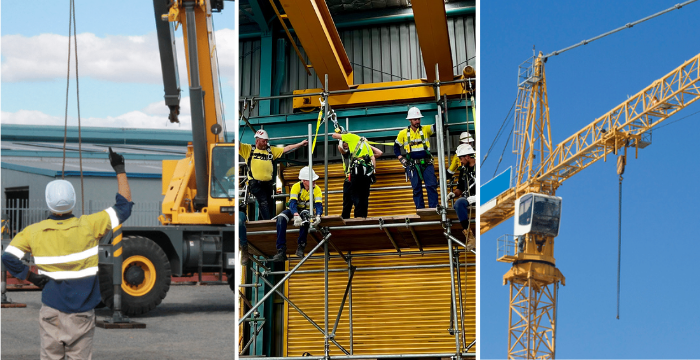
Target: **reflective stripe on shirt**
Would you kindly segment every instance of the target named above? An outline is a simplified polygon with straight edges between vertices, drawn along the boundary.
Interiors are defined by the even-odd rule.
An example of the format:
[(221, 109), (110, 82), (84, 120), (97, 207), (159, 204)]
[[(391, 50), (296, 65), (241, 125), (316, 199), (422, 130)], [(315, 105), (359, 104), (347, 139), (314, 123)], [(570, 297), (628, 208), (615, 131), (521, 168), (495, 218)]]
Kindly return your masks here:
[(109, 215), (111, 223), (112, 229), (116, 228), (120, 223), (119, 224), (119, 220), (115, 210), (111, 207), (105, 210)]
[(10, 245), (4, 251), (14, 255), (18, 258), (20, 259), (24, 257), (25, 253), (25, 252), (14, 246)]
[(75, 271), (58, 271), (50, 272), (38, 269), (38, 273), (41, 275), (45, 275), (55, 280), (59, 280), (74, 279), (83, 278), (97, 275), (98, 271), (98, 267), (97, 266)]
[(83, 260), (89, 258), (89, 257), (98, 255), (98, 245), (92, 248), (78, 253), (60, 256), (43, 256), (39, 257), (35, 256), (34, 259), (35, 264), (39, 265), (58, 264), (66, 263), (76, 261)]

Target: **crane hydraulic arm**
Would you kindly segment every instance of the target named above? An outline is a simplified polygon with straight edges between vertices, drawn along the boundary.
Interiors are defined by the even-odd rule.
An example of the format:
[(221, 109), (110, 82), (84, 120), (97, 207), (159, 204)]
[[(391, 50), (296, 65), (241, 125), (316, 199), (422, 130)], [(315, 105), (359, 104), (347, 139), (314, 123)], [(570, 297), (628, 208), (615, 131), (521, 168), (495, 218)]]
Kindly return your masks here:
[(223, 115), (218, 84), (218, 67), (212, 19), (212, 12), (222, 7), (221, 1), (199, 0), (154, 0), (165, 92), (166, 105), (170, 108), (170, 120), (177, 123), (179, 111), (179, 86), (173, 28), (182, 25), (188, 73), (193, 140), (185, 159), (178, 161), (163, 161), (163, 189), (165, 197), (163, 202), (161, 224), (213, 224), (231, 222), (228, 215), (218, 216), (233, 208), (233, 181), (227, 178), (236, 155), (232, 144), (225, 144)]
[[(700, 53), (644, 89), (551, 149), (539, 164), (528, 162), (518, 169), (518, 183), (513, 187), (481, 207), (481, 217), (480, 226), (482, 234), (513, 216), (515, 199), (519, 196), (529, 192), (553, 193), (564, 181), (600, 159), (605, 159), (608, 154), (615, 153), (624, 146), (633, 146), (637, 149), (649, 145), (643, 141), (642, 136), (660, 123), (700, 98)], [(529, 134), (530, 139), (538, 136), (545, 138), (544, 131), (539, 134)], [(543, 75), (540, 81), (546, 95), (546, 86)]]

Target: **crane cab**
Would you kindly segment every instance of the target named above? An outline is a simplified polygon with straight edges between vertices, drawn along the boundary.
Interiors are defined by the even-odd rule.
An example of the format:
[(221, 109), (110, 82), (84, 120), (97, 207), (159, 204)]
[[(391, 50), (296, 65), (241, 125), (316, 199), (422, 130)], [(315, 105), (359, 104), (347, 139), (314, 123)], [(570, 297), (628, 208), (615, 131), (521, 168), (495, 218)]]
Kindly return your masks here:
[(561, 199), (560, 197), (534, 193), (529, 193), (517, 199), (515, 203), (515, 214), (514, 236), (520, 236), (530, 234), (552, 237), (556, 237), (559, 232), (561, 213)]

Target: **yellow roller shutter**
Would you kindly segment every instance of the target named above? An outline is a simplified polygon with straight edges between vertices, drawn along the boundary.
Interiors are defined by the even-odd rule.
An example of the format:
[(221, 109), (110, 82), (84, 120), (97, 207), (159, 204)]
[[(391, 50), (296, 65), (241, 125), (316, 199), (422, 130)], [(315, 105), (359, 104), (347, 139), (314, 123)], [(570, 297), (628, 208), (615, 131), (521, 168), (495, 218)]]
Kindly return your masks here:
[[(352, 324), (353, 332), (352, 345), (355, 355), (440, 353), (455, 353), (455, 338), (446, 331), (450, 326), (450, 273), (447, 253), (397, 256), (394, 251), (385, 251), (387, 255), (353, 258), (351, 263), (359, 268), (395, 266), (428, 265), (447, 265), (438, 268), (365, 271), (356, 271), (352, 285)], [(324, 272), (306, 274), (296, 274), (291, 277), (286, 287), (288, 297), (323, 329), (324, 325)], [(324, 354), (324, 339), (322, 334), (293, 308), (285, 305), (286, 332), (284, 356), (300, 356), (306, 351), (316, 356)], [(469, 266), (466, 275), (464, 266), (465, 254), (461, 258), (462, 293), (467, 345), (476, 337), (475, 266)], [(329, 272), (329, 330), (332, 330), (347, 283), (349, 273), (345, 272)], [(334, 339), (350, 352), (349, 298), (344, 308)], [(324, 260), (320, 258), (308, 260), (300, 270), (323, 270)], [(330, 269), (348, 269), (347, 264), (342, 259), (332, 258), (329, 263)], [(331, 355), (344, 355), (335, 345), (331, 344)], [(465, 259), (470, 263), (475, 263), (475, 256), (470, 253)], [(297, 264), (297, 259), (288, 262), (288, 269)]]
[[(398, 160), (382, 160), (377, 162), (376, 171), (377, 182), (371, 186), (368, 213), (368, 217), (393, 216), (415, 213), (415, 207), (412, 196), (412, 190), (410, 186), (410, 181), (406, 183), (406, 176), (403, 168)], [(342, 195), (344, 176), (342, 164), (338, 163), (329, 165), (329, 191), (339, 191), (328, 195), (328, 216), (340, 216), (342, 212)], [(298, 176), (301, 167), (289, 167), (282, 170), (282, 177), (287, 194), (293, 184), (299, 181)], [(313, 170), (320, 176), (316, 183), (325, 194), (324, 169), (322, 165), (316, 165)], [(385, 189), (389, 187), (401, 187), (408, 187), (404, 189)], [(428, 203), (426, 190), (424, 192), (424, 202)], [(436, 178), (438, 175), (438, 170), (436, 165)]]

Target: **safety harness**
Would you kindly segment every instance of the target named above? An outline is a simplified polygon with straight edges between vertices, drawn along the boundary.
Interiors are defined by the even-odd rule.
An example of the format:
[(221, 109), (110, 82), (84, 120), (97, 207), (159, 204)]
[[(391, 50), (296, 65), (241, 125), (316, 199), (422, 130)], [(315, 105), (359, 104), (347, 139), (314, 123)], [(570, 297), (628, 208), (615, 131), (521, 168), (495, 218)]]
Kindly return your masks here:
[[(258, 180), (257, 180), (253, 177), (251, 164), (252, 160), (255, 155), (255, 151), (256, 149), (253, 145), (250, 155), (247, 160), (248, 176), (249, 181), (251, 180), (260, 181)], [(268, 145), (266, 151), (267, 149), (267, 159), (261, 158), (258, 160), (265, 160), (272, 161), (274, 158), (270, 146)]]
[(417, 167), (418, 174), (421, 181), (424, 181), (423, 177), (423, 173), (427, 167), (429, 165), (433, 164), (433, 157), (430, 151), (427, 146), (427, 143), (423, 131), (423, 126), (419, 127), (420, 142), (422, 143), (424, 151), (428, 154), (428, 159), (426, 162), (426, 158), (416, 159), (411, 159), (412, 144), (418, 142), (419, 139), (411, 140), (411, 127), (410, 124), (407, 128), (407, 142), (402, 145), (408, 144), (408, 151), (406, 157), (412, 167)]
[(352, 182), (353, 177), (368, 177), (370, 180), (370, 184), (376, 182), (376, 177), (374, 176), (374, 168), (369, 155), (359, 156), (363, 147), (370, 147), (366, 140), (366, 139), (362, 137), (351, 154), (349, 162), (348, 168), (345, 168), (345, 162), (343, 159), (344, 171), (349, 181)]

